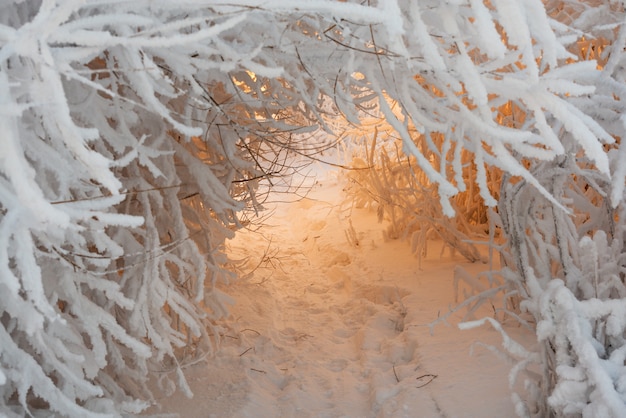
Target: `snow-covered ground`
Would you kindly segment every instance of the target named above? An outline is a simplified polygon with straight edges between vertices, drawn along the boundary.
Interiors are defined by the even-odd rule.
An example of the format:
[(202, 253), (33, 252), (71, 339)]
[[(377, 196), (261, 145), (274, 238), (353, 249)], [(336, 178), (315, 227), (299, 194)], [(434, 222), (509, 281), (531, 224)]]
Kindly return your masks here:
[[(341, 183), (329, 176), (316, 185), (306, 199), (290, 204), (277, 204), (267, 225), (257, 232), (242, 231), (228, 245), (232, 258), (247, 259), (247, 268), (255, 272), (224, 289), (237, 301), (223, 325), (222, 347), (214, 357), (184, 370), (195, 395), (191, 400), (179, 393), (161, 400), (163, 407), (158, 415), (176, 413), (183, 417), (505, 417), (515, 416), (508, 382), (509, 364), (475, 341), (500, 346), (500, 336), (489, 327), (462, 331), (453, 325), (440, 324), (431, 332), (427, 325), (454, 305), (453, 270), (459, 265), (471, 271), (483, 270), (485, 265), (470, 265), (458, 256), (431, 250), (420, 269), (406, 242), (382, 240), (383, 226), (376, 221), (376, 214), (342, 203)], [(358, 242), (347, 237), (351, 224)], [(522, 330), (512, 330), (518, 337)]]

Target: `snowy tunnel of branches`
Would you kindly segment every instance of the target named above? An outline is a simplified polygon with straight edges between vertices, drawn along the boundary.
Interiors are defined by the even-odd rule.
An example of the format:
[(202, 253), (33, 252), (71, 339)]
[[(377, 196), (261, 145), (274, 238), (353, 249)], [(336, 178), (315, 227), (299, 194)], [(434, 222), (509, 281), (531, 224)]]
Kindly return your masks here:
[(467, 307), (500, 298), (499, 320), (517, 320), (536, 330), (537, 345), (532, 352), (502, 334), (507, 349), (517, 361), (511, 377), (524, 374), (526, 391), (515, 396), (519, 416), (626, 416), (626, 280), (624, 189), (626, 175), (624, 135), (626, 18), (623, 2), (586, 0), (322, 1), (255, 0), (166, 2), (113, 0), (26, 0), (0, 2), (0, 407), (0, 415), (18, 417), (48, 410), (62, 416), (115, 416), (140, 413), (154, 400), (146, 385), (153, 364), (167, 370), (182, 391), (189, 391), (179, 362), (217, 350), (219, 342), (211, 330), (216, 319), (225, 314), (227, 297), (214, 287), (234, 277), (222, 244), (263, 208), (263, 187), (297, 171), (292, 155), (315, 158), (341, 140), (357, 143), (364, 152), (351, 162), (352, 198), (392, 220), (388, 235), (408, 238), (418, 257), (435, 235), (472, 261), (482, 257), (471, 241), (489, 241), (502, 266), (482, 274), (489, 290), (469, 297)]

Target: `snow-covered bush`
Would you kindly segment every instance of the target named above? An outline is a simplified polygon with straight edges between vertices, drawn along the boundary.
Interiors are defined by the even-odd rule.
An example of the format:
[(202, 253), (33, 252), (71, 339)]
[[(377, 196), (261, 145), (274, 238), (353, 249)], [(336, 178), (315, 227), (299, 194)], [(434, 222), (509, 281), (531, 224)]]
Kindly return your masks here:
[(179, 366), (180, 350), (198, 350), (197, 355), (211, 348), (207, 320), (221, 313), (223, 300), (212, 286), (223, 272), (220, 245), (236, 221), (234, 212), (244, 207), (231, 181), (256, 172), (230, 137), (210, 134), (203, 138), (208, 106), (185, 98), (189, 88), (198, 94), (208, 88), (197, 80), (206, 69), (206, 53), (195, 48), (208, 48), (242, 18), (200, 17), (188, 18), (168, 8), (136, 14), (132, 3), (32, 2), (5, 3), (1, 10), (0, 88), (2, 92), (1, 220), (0, 275), (2, 323), (1, 392), (0, 412), (12, 416), (35, 414), (38, 407), (71, 417), (140, 411), (150, 396), (145, 386), (150, 368), (163, 371), (162, 386), (173, 373), (184, 390), (186, 384)]
[[(441, 206), (436, 192), (437, 184), (432, 183), (418, 168), (414, 156), (408, 156), (401, 151), (402, 143), (394, 138), (396, 132), (382, 121), (375, 121), (369, 129), (364, 129), (363, 125), (351, 132), (344, 133), (352, 142), (361, 145), (352, 155), (351, 168), (346, 174), (349, 185), (344, 189), (348, 198), (357, 207), (369, 207), (376, 211), (379, 222), (387, 221), (387, 227), (383, 234), (385, 239), (404, 239), (409, 241), (413, 252), (421, 262), (422, 257), (426, 255), (429, 241), (436, 239), (440, 240), (453, 252), (457, 252), (472, 262), (484, 259), (478, 248), (478, 241), (485, 241), (486, 233), (489, 229), (487, 209), (472, 182), (465, 192), (459, 193), (451, 199), (450, 203), (456, 213), (456, 217), (447, 217), (441, 211)], [(471, 178), (475, 173), (470, 154), (463, 150), (463, 178)], [(414, 140), (422, 147), (427, 147), (423, 136), (413, 132)], [(425, 155), (429, 160), (436, 157), (430, 152)], [(493, 177), (498, 178), (495, 173), (488, 173)]]
[[(260, 75), (275, 77), (279, 70), (255, 58), (257, 45), (241, 39), (240, 28), (247, 15), (239, 8), (216, 11), (201, 3), (185, 6), (136, 2), (23, 1), (0, 5), (0, 287), (4, 295), (0, 303), (0, 415), (25, 416), (43, 409), (62, 416), (94, 416), (140, 412), (152, 398), (146, 383), (156, 370), (160, 387), (168, 392), (176, 386), (189, 393), (180, 365), (213, 351), (218, 333), (210, 321), (222, 315), (229, 300), (214, 287), (217, 281), (229, 277), (221, 244), (240, 225), (235, 213), (256, 204), (256, 184), (276, 166), (280, 141), (290, 141), (290, 134), (306, 128), (306, 110), (292, 109), (291, 115), (303, 114), (296, 125), (275, 116), (290, 109), (288, 90), (275, 80), (270, 95), (261, 84)], [(253, 70), (260, 79), (245, 78)]]
[[(599, 128), (618, 141), (605, 147), (603, 151), (610, 174), (602, 173), (598, 166), (598, 157), (581, 148), (575, 134), (566, 130), (566, 124), (577, 122), (555, 120), (554, 111), (547, 113), (547, 121), (555, 130), (565, 150), (565, 154), (546, 162), (528, 161), (528, 165), (535, 178), (551, 193), (556, 203), (540, 197), (528, 183), (508, 178), (503, 183), (498, 207), (504, 230), (509, 239), (507, 249), (503, 253), (505, 261), (504, 275), (510, 279), (523, 302), (521, 308), (531, 315), (536, 324), (539, 347), (523, 360), (540, 364), (541, 375), (527, 381), (528, 398), (517, 405), (521, 413), (536, 416), (623, 416), (626, 410), (626, 395), (623, 388), (623, 381), (626, 370), (622, 353), (626, 348), (624, 337), (626, 330), (623, 311), (626, 307), (624, 249), (624, 220), (623, 191), (624, 185), (623, 146), (624, 127), (623, 118), (624, 74), (620, 64), (624, 32), (618, 24), (624, 17), (623, 6), (608, 4), (593, 8), (571, 3), (567, 9), (567, 23), (581, 31), (580, 41), (571, 47), (571, 51), (597, 68), (579, 75), (595, 88), (590, 94), (578, 97), (568, 97), (567, 101), (597, 122)], [(563, 14), (563, 8), (556, 8), (553, 13)]]
[[(491, 287), (482, 295), (472, 295), (467, 304), (473, 309), (488, 296), (504, 294), (503, 312), (537, 329), (538, 348), (529, 352), (507, 339), (507, 346), (520, 361), (512, 376), (524, 368), (541, 371), (528, 379), (526, 399), (516, 398), (518, 411), (521, 416), (622, 416), (626, 398), (623, 389), (623, 336), (626, 330), (622, 319), (624, 274), (622, 201), (626, 169), (623, 163), (624, 110), (623, 31), (624, 5), (618, 2), (602, 4), (582, 2), (493, 2), (432, 3), (430, 8), (407, 7), (403, 29), (427, 36), (419, 41), (386, 48), (380, 40), (381, 64), (359, 70), (377, 93), (381, 110), (402, 140), (404, 150), (423, 171), (413, 178), (437, 187), (445, 214), (456, 213), (452, 196), (468, 189), (474, 177), (484, 203), (497, 209), (492, 215), (491, 225), (498, 225), (507, 241), (498, 244), (504, 268), (483, 275)], [(350, 176), (368, 185), (369, 199), (404, 207), (402, 216), (390, 214), (392, 221), (414, 216), (419, 207), (401, 204), (405, 199), (385, 166), (390, 166), (384, 150), (377, 168), (367, 174), (359, 172)], [(415, 69), (413, 76), (392, 56), (406, 46)], [(467, 177), (463, 149), (471, 152), (476, 175)], [(465, 277), (483, 290), (485, 282)], [(415, 197), (421, 196), (420, 187), (411, 187)], [(386, 188), (394, 198), (381, 199)], [(384, 60), (393, 61), (394, 65), (385, 68)]]

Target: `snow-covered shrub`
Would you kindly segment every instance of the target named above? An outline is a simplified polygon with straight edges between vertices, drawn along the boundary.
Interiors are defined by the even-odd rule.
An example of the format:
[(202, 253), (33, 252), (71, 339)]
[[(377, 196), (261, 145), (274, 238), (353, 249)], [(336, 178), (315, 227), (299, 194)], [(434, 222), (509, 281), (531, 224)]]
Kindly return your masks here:
[(173, 373), (184, 389), (178, 349), (210, 350), (207, 319), (222, 312), (222, 299), (211, 287), (223, 270), (219, 248), (242, 204), (232, 197), (231, 178), (253, 172), (231, 137), (220, 143), (210, 134), (206, 142), (192, 136), (206, 132), (193, 117), (205, 118), (207, 111), (196, 111), (185, 95), (188, 89), (200, 89), (201, 66), (189, 58), (203, 42), (208, 47), (237, 21), (211, 16), (211, 28), (197, 29), (198, 19), (183, 18), (174, 10), (154, 10), (154, 14), (135, 14), (131, 3), (89, 5), (78, 2), (5, 2), (0, 12), (1, 26), (0, 72), (2, 143), (0, 281), (4, 296), (0, 302), (2, 346), (0, 359), (2, 379), (0, 413), (19, 417), (42, 408), (67, 417), (141, 411), (145, 404), (134, 399), (151, 399), (145, 385), (150, 367)]
[[(623, 50), (626, 31), (623, 27), (624, 7), (620, 2), (469, 2), (431, 4), (428, 8), (406, 6), (403, 28), (420, 40), (400, 44), (370, 39), (381, 55), (379, 66), (356, 66), (379, 97), (380, 110), (401, 139), (404, 153), (415, 158), (415, 167), (407, 162), (405, 170), (419, 173), (412, 178), (437, 189), (445, 215), (458, 214), (453, 196), (468, 189), (475, 179), (483, 202), (495, 208), (491, 223), (502, 231), (507, 241), (498, 243), (504, 268), (484, 275), (490, 287), (485, 293), (470, 295), (467, 305), (473, 308), (495, 293), (504, 295), (503, 311), (538, 330), (538, 347), (532, 352), (510, 342), (507, 346), (520, 361), (512, 375), (527, 367), (541, 372), (528, 380), (526, 399), (517, 398), (518, 413), (523, 416), (622, 416), (626, 400), (623, 389), (623, 337), (625, 330), (621, 312), (624, 305), (623, 194), (626, 171), (624, 164), (624, 85)], [(391, 202), (390, 195), (404, 202), (390, 162), (400, 165), (393, 148), (381, 152), (379, 166), (388, 166), (390, 170), (354, 172), (351, 176), (366, 184), (376, 201)], [(467, 176), (463, 150), (471, 152), (475, 176)], [(388, 210), (391, 220), (404, 228), (406, 224)], [(464, 277), (484, 289), (484, 281)], [(375, 161), (363, 161), (362, 167), (373, 166)], [(393, 60), (404, 53), (405, 61)], [(405, 205), (409, 214), (416, 206)]]
[[(623, 7), (612, 3), (591, 8), (570, 2), (566, 22), (581, 31), (579, 41), (570, 49), (598, 69), (579, 74), (582, 81), (594, 86), (592, 94), (566, 99), (569, 103), (594, 119), (600, 128), (618, 141), (603, 150), (611, 175), (603, 174), (598, 165), (599, 158), (580, 148), (576, 135), (563, 128), (577, 121), (556, 121), (556, 111), (547, 112), (547, 121), (554, 129), (567, 153), (550, 161), (528, 163), (533, 175), (553, 195), (555, 203), (537, 195), (527, 182), (507, 178), (503, 185), (498, 207), (508, 242), (504, 255), (506, 268), (505, 273), (523, 301), (521, 308), (533, 318), (536, 324), (539, 345), (536, 351), (524, 360), (539, 364), (540, 376), (527, 382), (528, 399), (517, 404), (523, 414), (538, 416), (623, 416), (626, 410), (626, 395), (623, 386), (626, 325), (623, 320), (626, 307), (626, 269), (624, 247), (626, 214), (623, 207), (624, 167), (623, 153), (624, 73), (620, 64), (625, 30), (615, 24), (625, 17)], [(564, 8), (556, 8), (553, 13), (563, 13)]]
[[(260, 76), (276, 76), (279, 70), (255, 57), (256, 44), (241, 41), (240, 26), (247, 16), (227, 6), (220, 12), (201, 5), (150, 4), (132, 1), (125, 2), (23, 1), (0, 5), (0, 290), (0, 415), (23, 416), (45, 409), (61, 416), (104, 416), (140, 412), (152, 398), (145, 383), (156, 370), (159, 384), (166, 392), (177, 386), (188, 393), (181, 364), (212, 352), (218, 333), (210, 322), (224, 313), (228, 299), (213, 286), (230, 275), (224, 268), (223, 242), (240, 225), (235, 213), (255, 205), (258, 180), (270, 174), (280, 148), (270, 148), (268, 140), (288, 143), (290, 134), (306, 128), (306, 110), (289, 112), (303, 115), (296, 125), (275, 116), (292, 106), (277, 80), (270, 93), (263, 93)], [(260, 79), (246, 82), (245, 75), (254, 70)]]
[(584, 158), (580, 156), (538, 165), (535, 174), (543, 184), (551, 185), (556, 197), (570, 208), (572, 216), (537, 194), (524, 182), (506, 183), (503, 187), (499, 211), (509, 243), (502, 252), (504, 263), (503, 275), (521, 300), (521, 309), (536, 325), (539, 346), (533, 352), (521, 357), (519, 367), (539, 368), (540, 373), (526, 382), (528, 393), (525, 401), (518, 400), (518, 408), (524, 415), (541, 416), (622, 416), (626, 402), (621, 381), (626, 370), (622, 353), (626, 348), (624, 337), (626, 329), (623, 312), (626, 307), (624, 240), (623, 205), (613, 210), (608, 200), (610, 184), (597, 176), (595, 169), (585, 168)]
[[(453, 252), (457, 252), (470, 261), (477, 261), (483, 259), (477, 245), (478, 241), (485, 241), (486, 233), (489, 229), (487, 210), (472, 182), (468, 190), (453, 197), (450, 202), (456, 213), (456, 217), (447, 217), (441, 211), (441, 207), (436, 191), (437, 185), (432, 183), (419, 169), (414, 156), (408, 156), (401, 151), (402, 145), (394, 136), (394, 130), (382, 121), (378, 121), (366, 130), (362, 126), (358, 129), (343, 135), (351, 135), (349, 140), (362, 146), (359, 151), (352, 155), (351, 169), (345, 173), (349, 184), (345, 191), (349, 199), (358, 207), (370, 207), (377, 212), (379, 222), (385, 221), (389, 224), (384, 232), (384, 239), (404, 239), (410, 241), (413, 253), (420, 259), (426, 255), (428, 242), (434, 239), (440, 240)], [(463, 151), (464, 178), (470, 178), (475, 174), (469, 153)], [(426, 140), (416, 132), (412, 132), (415, 142), (426, 149)], [(431, 152), (424, 155), (429, 159), (435, 159)], [(440, 135), (435, 141), (441, 139)]]
[[(624, 72), (620, 65), (624, 31), (615, 24), (625, 17), (623, 7), (616, 4), (604, 4), (598, 7), (571, 2), (548, 10), (561, 21), (577, 29), (578, 42), (569, 47), (570, 51), (588, 62), (590, 69), (578, 75), (580, 81), (593, 87), (589, 94), (564, 98), (567, 104), (583, 112), (578, 119), (559, 120), (559, 109), (546, 109), (545, 119), (563, 146), (565, 153), (547, 161), (524, 159), (531, 174), (551, 194), (551, 199), (539, 195), (529, 182), (507, 175), (502, 182), (498, 210), (501, 226), (508, 240), (501, 252), (504, 264), (501, 276), (510, 286), (510, 292), (522, 301), (520, 307), (527, 320), (536, 325), (538, 344), (532, 351), (513, 350), (519, 361), (513, 375), (526, 368), (531, 371), (526, 381), (526, 396), (515, 398), (520, 416), (583, 416), (596, 417), (623, 416), (626, 410), (626, 396), (623, 385), (626, 368), (624, 364), (626, 325), (624, 321), (625, 298), (624, 225), (625, 216), (623, 203), (624, 173), (623, 152)], [(569, 128), (588, 117), (595, 121), (594, 135), (609, 135), (616, 140), (593, 152), (579, 141), (585, 130)], [(608, 173), (601, 169), (600, 160), (604, 160)]]

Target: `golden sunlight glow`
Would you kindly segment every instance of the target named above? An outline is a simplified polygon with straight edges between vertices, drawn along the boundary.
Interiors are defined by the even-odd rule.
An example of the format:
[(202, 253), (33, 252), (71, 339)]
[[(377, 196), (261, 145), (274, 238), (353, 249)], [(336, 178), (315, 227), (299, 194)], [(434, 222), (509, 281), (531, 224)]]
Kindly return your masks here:
[[(254, 90), (247, 81), (237, 79), (236, 77), (232, 77), (233, 81), (235, 85), (239, 88), (245, 93), (250, 93)], [(253, 72), (249, 70), (244, 70), (249, 77), (252, 83), (257, 83), (258, 79), (257, 80), (257, 75)], [(264, 93), (267, 89), (267, 87), (263, 85), (260, 89)]]
[(608, 44), (608, 41), (604, 38), (600, 38), (588, 39), (583, 35), (577, 43), (576, 42), (577, 51), (575, 51), (580, 59), (585, 60), (595, 60), (597, 63), (597, 69), (600, 70), (606, 65), (607, 57), (603, 57), (602, 53), (604, 49)]
[(255, 73), (249, 70), (246, 70), (246, 72), (250, 77), (252, 80), (252, 81), (256, 82), (257, 81), (257, 77)]

